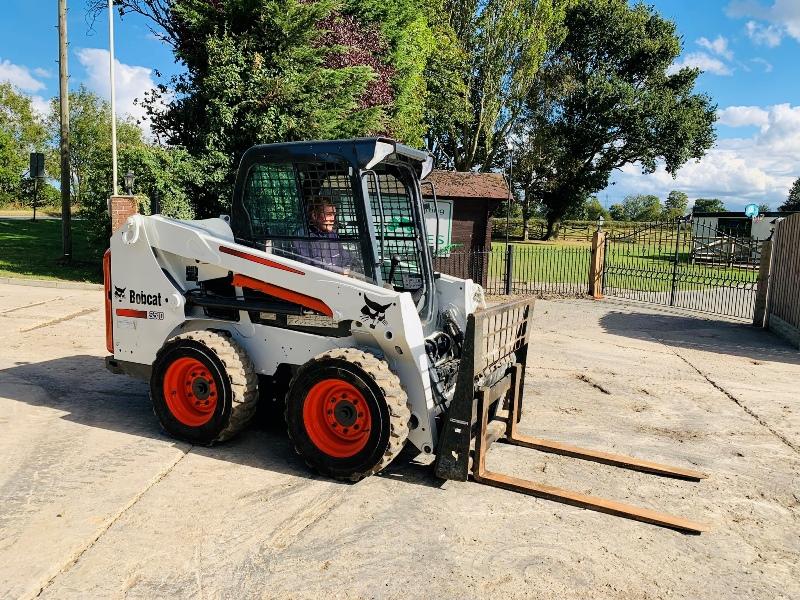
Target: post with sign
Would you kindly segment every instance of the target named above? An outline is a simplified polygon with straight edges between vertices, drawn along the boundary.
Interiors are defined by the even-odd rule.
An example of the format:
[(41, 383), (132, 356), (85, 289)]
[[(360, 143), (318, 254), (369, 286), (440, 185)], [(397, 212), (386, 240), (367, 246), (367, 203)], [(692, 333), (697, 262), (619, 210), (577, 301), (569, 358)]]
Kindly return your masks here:
[(439, 236), (438, 243), (434, 239), (437, 229), (437, 216), (434, 209), (434, 203), (431, 201), (424, 201), (425, 211), (426, 229), (428, 233), (428, 246), (432, 248), (438, 247), (438, 251), (437, 258), (446, 258), (450, 256), (452, 245), (453, 201), (439, 199), (436, 203), (438, 207), (438, 228)]
[(44, 158), (44, 153), (30, 153), (29, 176), (33, 182), (33, 197), (32, 201), (33, 215), (33, 221), (36, 221), (36, 210), (38, 203), (38, 190), (40, 185), (40, 181), (44, 179), (45, 175)]

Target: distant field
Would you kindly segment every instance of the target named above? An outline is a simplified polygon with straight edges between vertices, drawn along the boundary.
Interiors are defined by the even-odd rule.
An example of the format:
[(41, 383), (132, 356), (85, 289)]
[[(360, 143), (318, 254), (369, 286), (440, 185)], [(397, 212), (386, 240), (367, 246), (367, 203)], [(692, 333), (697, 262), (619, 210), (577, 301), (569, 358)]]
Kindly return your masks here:
[(72, 221), (73, 253), (73, 264), (63, 267), (59, 263), (62, 253), (61, 228), (61, 219), (38, 220), (34, 222), (26, 219), (5, 219), (0, 216), (0, 277), (12, 277), (100, 283), (102, 279), (102, 270), (100, 261), (91, 257), (86, 239), (85, 223), (81, 221)]

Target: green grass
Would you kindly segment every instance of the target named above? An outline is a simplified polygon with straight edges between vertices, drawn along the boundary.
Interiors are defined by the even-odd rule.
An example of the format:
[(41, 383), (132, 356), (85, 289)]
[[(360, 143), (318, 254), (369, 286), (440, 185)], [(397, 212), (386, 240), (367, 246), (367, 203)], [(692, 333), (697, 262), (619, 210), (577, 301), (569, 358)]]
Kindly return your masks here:
[(61, 220), (57, 219), (31, 221), (26, 219), (14, 220), (0, 218), (0, 277), (30, 278), (39, 279), (102, 283), (102, 270), (101, 261), (91, 256), (86, 238), (86, 227), (83, 221), (72, 220), (73, 258), (72, 265), (60, 265), (62, 253)]
[[(588, 284), (588, 273), (590, 261), (590, 243), (554, 242), (514, 243), (514, 258), (513, 281), (523, 284), (542, 283)], [(671, 288), (674, 256), (671, 252), (667, 254), (647, 244), (611, 245), (606, 259), (607, 270), (605, 283), (608, 287), (657, 292), (667, 291)], [(689, 247), (679, 249), (678, 286), (681, 290), (701, 289), (713, 286), (727, 287), (748, 286), (756, 282), (759, 273), (756, 269), (716, 266), (699, 263), (689, 264)], [(493, 242), (489, 268), (489, 279), (502, 279), (505, 272), (505, 243)]]

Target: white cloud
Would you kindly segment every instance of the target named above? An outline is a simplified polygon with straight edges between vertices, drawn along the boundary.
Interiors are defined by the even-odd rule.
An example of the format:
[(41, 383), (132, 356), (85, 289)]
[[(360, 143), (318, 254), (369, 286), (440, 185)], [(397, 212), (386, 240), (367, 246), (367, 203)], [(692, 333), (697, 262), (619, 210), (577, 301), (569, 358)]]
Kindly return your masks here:
[(700, 38), (695, 42), (700, 46), (729, 61), (733, 59), (734, 55), (733, 51), (730, 50), (728, 46), (728, 40), (720, 34), (716, 39), (712, 41), (705, 37)]
[(8, 60), (0, 60), (0, 82), (7, 81), (22, 90), (28, 92), (36, 92), (46, 88), (45, 84), (34, 77), (28, 67), (17, 65), (12, 63)]
[(702, 160), (686, 164), (673, 179), (662, 166), (652, 175), (642, 175), (638, 165), (629, 165), (614, 176), (615, 185), (607, 190), (613, 197), (612, 201), (617, 201), (629, 193), (653, 193), (663, 198), (673, 189), (685, 191), (690, 197), (720, 198), (732, 209), (742, 210), (745, 205), (751, 202), (779, 205), (785, 201), (791, 184), (800, 174), (800, 106), (781, 104), (762, 108), (749, 106), (727, 108), (719, 112), (721, 122), (734, 127), (755, 126), (760, 128), (750, 137), (721, 139)]
[(43, 118), (49, 114), (50, 110), (50, 101), (43, 97), (39, 95), (32, 95), (31, 98), (32, 107), (33, 111)]
[[(141, 103), (146, 93), (155, 88), (152, 69), (141, 66), (127, 65), (115, 59), (116, 105), (118, 115), (128, 115), (140, 122), (143, 129), (147, 135), (150, 131), (149, 122), (145, 110)], [(86, 84), (88, 88), (106, 99), (110, 99), (109, 50), (92, 48), (84, 48), (76, 51), (77, 58), (87, 72)]]
[(763, 25), (753, 21), (746, 22), (746, 32), (749, 38), (757, 45), (763, 45), (771, 48), (779, 46), (782, 40), (783, 32), (779, 27), (772, 25)]
[(718, 123), (732, 127), (742, 127), (751, 126), (764, 127), (768, 125), (769, 121), (769, 112), (759, 107), (753, 106), (732, 106), (718, 111)]
[(800, 42), (800, 2), (796, 0), (775, 0), (770, 4), (765, 5), (755, 0), (732, 0), (727, 7), (727, 14), (732, 17), (741, 18), (751, 18), (766, 22), (771, 25), (765, 25), (752, 21), (747, 23), (746, 28), (747, 33), (755, 43), (764, 44), (770, 46), (777, 46), (785, 34)]
[(686, 55), (682, 58), (671, 65), (667, 73), (674, 74), (682, 68), (688, 67), (701, 69), (702, 71), (722, 76), (729, 76), (733, 74), (732, 69), (721, 60), (704, 52), (693, 52)]
[(765, 59), (758, 57), (751, 59), (750, 63), (751, 62), (762, 65), (765, 73), (769, 73), (773, 71), (773, 65)]

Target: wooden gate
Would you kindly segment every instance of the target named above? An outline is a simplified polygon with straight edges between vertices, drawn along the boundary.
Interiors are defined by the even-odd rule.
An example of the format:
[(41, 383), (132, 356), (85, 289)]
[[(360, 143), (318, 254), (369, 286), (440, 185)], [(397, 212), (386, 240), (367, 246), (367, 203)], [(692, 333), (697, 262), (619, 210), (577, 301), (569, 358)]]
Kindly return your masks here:
[(772, 261), (769, 280), (769, 289), (767, 299), (766, 321), (769, 328), (786, 338), (800, 348), (800, 214), (795, 214), (778, 222), (772, 242)]

